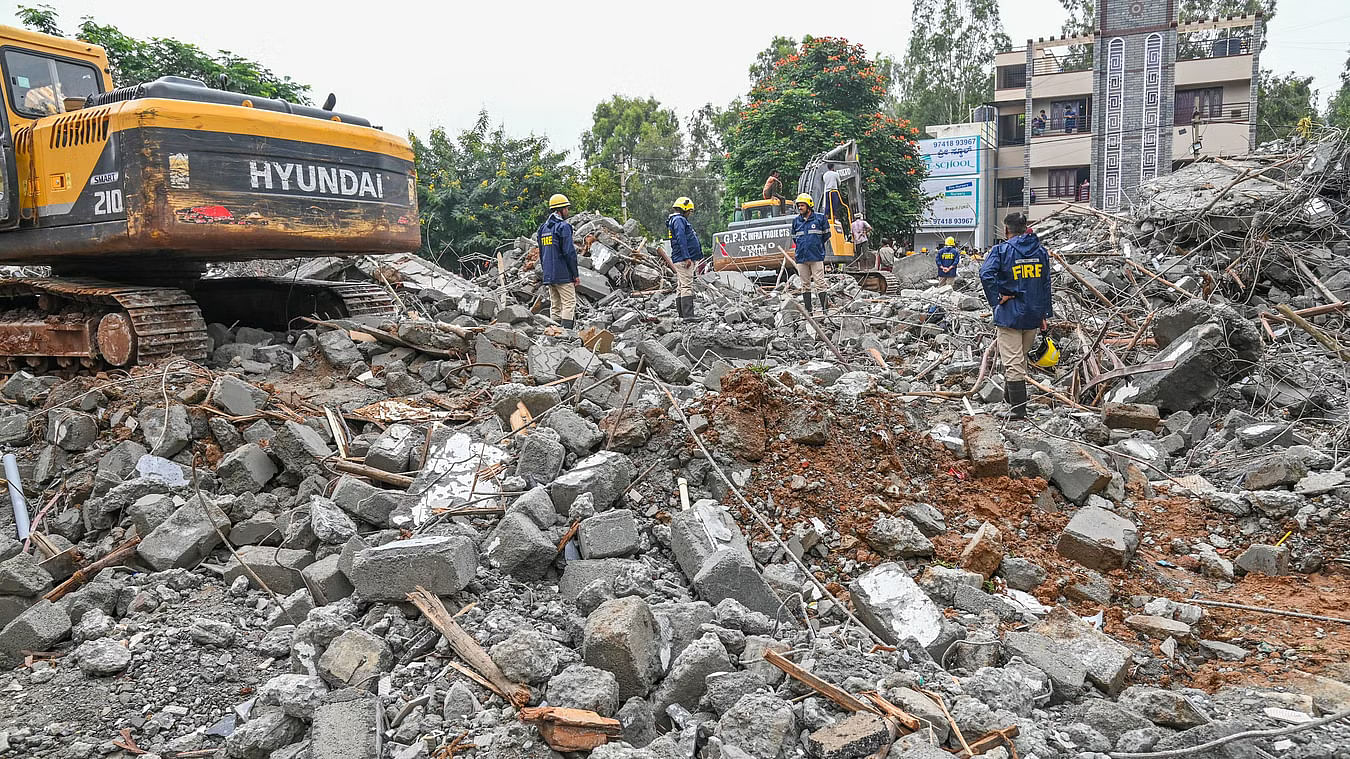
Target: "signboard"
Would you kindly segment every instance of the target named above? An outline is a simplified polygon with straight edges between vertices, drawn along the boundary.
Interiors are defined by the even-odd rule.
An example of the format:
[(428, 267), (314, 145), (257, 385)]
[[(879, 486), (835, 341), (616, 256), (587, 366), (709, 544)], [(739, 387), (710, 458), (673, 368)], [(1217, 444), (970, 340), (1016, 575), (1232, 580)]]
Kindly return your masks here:
[(981, 138), (977, 136), (957, 137), (919, 140), (920, 154), (927, 167), (929, 177), (957, 176), (980, 173), (981, 161)]
[(980, 180), (973, 178), (927, 179), (921, 183), (920, 190), (925, 196), (933, 198), (920, 221), (920, 228), (973, 229), (978, 225)]

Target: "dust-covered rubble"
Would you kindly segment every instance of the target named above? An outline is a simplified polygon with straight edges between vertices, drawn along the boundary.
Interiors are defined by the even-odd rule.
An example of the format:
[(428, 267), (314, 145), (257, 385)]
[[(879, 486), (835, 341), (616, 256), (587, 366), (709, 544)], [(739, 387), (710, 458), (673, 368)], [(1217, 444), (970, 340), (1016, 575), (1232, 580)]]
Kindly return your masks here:
[[(679, 322), (660, 248), (613, 220), (587, 213), (574, 219), (586, 258), (576, 332), (543, 316), (531, 241), (522, 240), (477, 278), (467, 280), (424, 261), (357, 259), (353, 268), (399, 291), (400, 317), (339, 320), (281, 333), (212, 324), (210, 366), (174, 361), (124, 372), (67, 378), (19, 371), (0, 384), (0, 445), (15, 455), (33, 535), (0, 518), (0, 756), (273, 759), (548, 757), (580, 736), (600, 759), (844, 759), (958, 756), (1065, 758), (1175, 750), (1189, 756), (1341, 757), (1350, 738), (1346, 724), (1240, 741), (1202, 755), (1187, 748), (1246, 730), (1297, 725), (1350, 707), (1347, 635), (1345, 378), (1321, 337), (1342, 332), (1347, 238), (1344, 145), (1304, 144), (1307, 162), (1269, 156), (1196, 164), (1148, 186), (1133, 217), (1066, 209), (1037, 226), (1055, 257), (1057, 366), (1038, 372), (1029, 422), (1004, 425), (988, 415), (1003, 403), (974, 261), (964, 262), (954, 288), (907, 276), (908, 290), (881, 296), (838, 272), (827, 277), (837, 307), (808, 321), (793, 303), (795, 278), (760, 287), (738, 272), (705, 272), (696, 290), (702, 321)], [(408, 602), (419, 589), (443, 601), (444, 616)], [(523, 709), (581, 721), (570, 733)]]

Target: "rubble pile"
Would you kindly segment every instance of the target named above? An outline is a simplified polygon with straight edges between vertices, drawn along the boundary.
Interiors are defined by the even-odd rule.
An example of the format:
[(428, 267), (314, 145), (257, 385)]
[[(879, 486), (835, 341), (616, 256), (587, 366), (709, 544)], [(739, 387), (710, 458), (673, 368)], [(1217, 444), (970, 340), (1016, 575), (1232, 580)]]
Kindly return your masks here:
[[(1003, 398), (973, 260), (952, 288), (920, 281), (894, 298), (863, 291), (845, 274), (829, 277), (839, 309), (807, 317), (787, 281), (764, 289), (740, 275), (709, 272), (698, 279), (699, 323), (676, 321), (672, 283), (656, 249), (604, 216), (574, 216), (592, 282), (572, 333), (544, 317), (528, 240), (473, 282), (412, 259), (357, 259), (351, 267), (399, 290), (400, 318), (325, 321), (283, 333), (213, 324), (209, 366), (174, 361), (124, 372), (66, 378), (17, 372), (0, 385), (0, 446), (14, 455), (33, 535), (0, 515), (0, 757), (286, 759), (548, 758), (589, 752), (600, 759), (929, 759), (936, 757), (1256, 756), (1341, 757), (1350, 741), (1350, 695), (1344, 358), (1334, 352), (1344, 317), (1338, 291), (1347, 227), (1341, 154), (1316, 143), (1302, 153), (1241, 159), (1226, 191), (1215, 162), (1185, 169), (1150, 186), (1138, 216), (1062, 211), (1038, 229), (1057, 256), (1054, 336), (1065, 358), (1039, 374), (1029, 422), (1005, 427), (989, 414)], [(1317, 196), (1335, 217), (1325, 224), (1261, 212)]]

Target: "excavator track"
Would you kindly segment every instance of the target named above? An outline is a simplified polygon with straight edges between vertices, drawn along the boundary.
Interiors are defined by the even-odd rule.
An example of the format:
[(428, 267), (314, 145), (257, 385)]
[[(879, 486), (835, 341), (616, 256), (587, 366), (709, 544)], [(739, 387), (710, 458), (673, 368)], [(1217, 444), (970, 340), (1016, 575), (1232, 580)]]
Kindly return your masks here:
[(8, 362), (8, 368), (63, 372), (125, 367), (175, 357), (198, 361), (206, 358), (210, 344), (206, 329), (208, 321), (281, 330), (290, 328), (297, 317), (312, 315), (322, 318), (390, 318), (398, 313), (398, 304), (386, 289), (372, 284), (274, 278), (200, 279), (183, 288), (115, 283), (86, 277), (0, 278), (0, 353)]
[(192, 360), (205, 359), (209, 343), (205, 321), (192, 295), (179, 288), (118, 284), (89, 278), (19, 278), (0, 281), (0, 353), (30, 367), (54, 369), (120, 367), (176, 356)]
[(888, 271), (872, 270), (870, 271), (848, 271), (847, 273), (854, 277), (862, 289), (885, 295), (899, 295), (903, 286), (899, 278), (894, 274)]

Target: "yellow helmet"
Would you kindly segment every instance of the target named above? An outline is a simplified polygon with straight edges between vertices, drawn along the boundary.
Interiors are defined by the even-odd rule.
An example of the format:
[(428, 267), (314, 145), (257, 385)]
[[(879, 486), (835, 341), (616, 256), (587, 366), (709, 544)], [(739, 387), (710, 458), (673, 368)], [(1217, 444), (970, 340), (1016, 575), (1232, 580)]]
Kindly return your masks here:
[(925, 253), (929, 252), (928, 251), (928, 249), (926, 246), (921, 248), (920, 252)]
[(1048, 335), (1041, 333), (1035, 345), (1027, 354), (1028, 360), (1035, 365), (1044, 368), (1051, 368), (1057, 365), (1060, 357), (1060, 351)]
[(948, 246), (953, 246), (957, 243), (953, 237), (947, 237), (944, 243)]
[(571, 204), (569, 200), (565, 195), (559, 193), (551, 196), (549, 200), (549, 209), (557, 209), (570, 206)]
[(811, 196), (806, 193), (801, 193), (796, 197), (795, 203), (804, 203), (811, 207), (814, 207), (814, 202)]
[(672, 207), (682, 211), (694, 211), (694, 206), (693, 201), (688, 197), (682, 196), (675, 200)]

